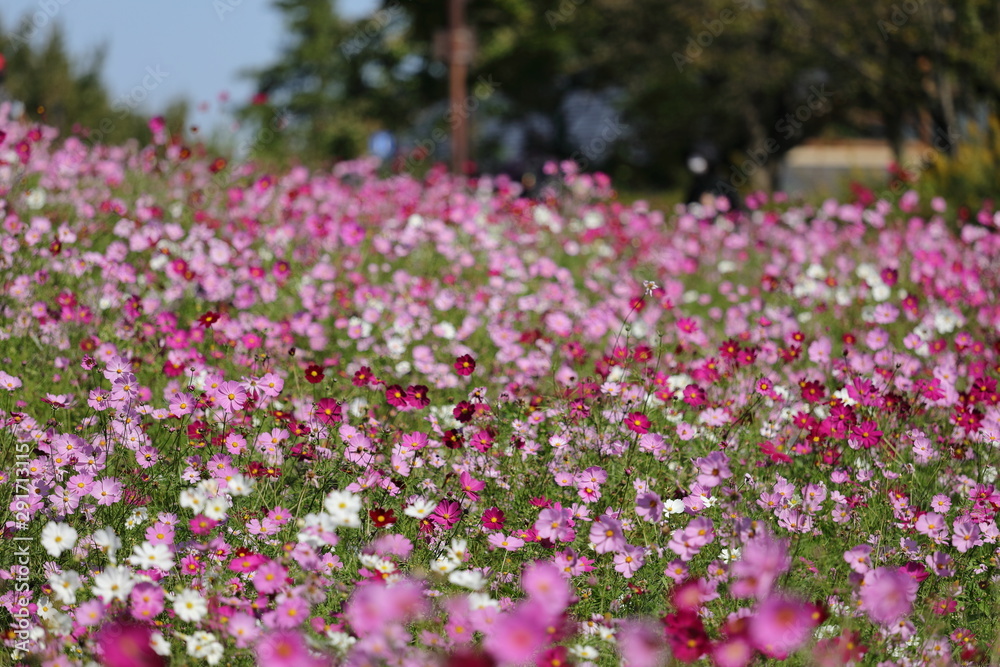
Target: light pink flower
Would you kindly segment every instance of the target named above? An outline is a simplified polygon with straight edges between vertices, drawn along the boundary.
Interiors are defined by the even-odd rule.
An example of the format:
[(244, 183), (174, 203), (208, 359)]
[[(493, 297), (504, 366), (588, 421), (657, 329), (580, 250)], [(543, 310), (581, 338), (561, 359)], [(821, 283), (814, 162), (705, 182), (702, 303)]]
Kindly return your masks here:
[(595, 551), (600, 554), (604, 553), (621, 551), (625, 547), (626, 543), (622, 530), (621, 523), (617, 520), (607, 515), (602, 515), (592, 523), (589, 535), (590, 540), (595, 546)]
[(919, 585), (913, 578), (895, 568), (880, 567), (866, 573), (861, 589), (860, 595), (862, 603), (861, 608), (874, 622), (889, 626), (899, 621), (911, 612), (913, 600), (915, 599)]

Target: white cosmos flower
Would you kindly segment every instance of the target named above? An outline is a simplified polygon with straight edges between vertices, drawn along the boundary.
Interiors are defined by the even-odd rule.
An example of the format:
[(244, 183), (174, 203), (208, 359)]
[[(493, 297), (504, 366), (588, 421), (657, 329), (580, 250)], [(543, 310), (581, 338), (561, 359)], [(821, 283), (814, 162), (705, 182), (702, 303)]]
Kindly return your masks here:
[(453, 539), (451, 544), (447, 551), (447, 557), (463, 563), (468, 552), (467, 547), (467, 541), (463, 539)]
[(179, 505), (183, 508), (190, 509), (196, 513), (201, 512), (205, 505), (207, 499), (205, 494), (195, 489), (185, 489), (180, 492)]
[(112, 566), (107, 568), (102, 572), (94, 577), (91, 589), (94, 594), (101, 598), (104, 603), (108, 604), (114, 600), (124, 601), (136, 584), (128, 567)]
[(204, 515), (210, 519), (217, 521), (222, 521), (227, 517), (228, 510), (231, 506), (231, 502), (224, 496), (218, 496), (207, 501), (203, 511)]
[(56, 558), (64, 552), (73, 548), (76, 543), (78, 535), (77, 531), (67, 524), (49, 521), (43, 529), (41, 535), (41, 543), (51, 557)]
[(210, 665), (218, 664), (223, 654), (224, 650), (221, 644), (213, 634), (205, 631), (196, 631), (187, 637), (186, 647), (188, 655), (195, 658), (205, 658)]
[(390, 572), (395, 571), (395, 564), (374, 554), (361, 554), (359, 557), (361, 564), (368, 569), (377, 570), (381, 572)]
[(680, 500), (671, 499), (664, 501), (664, 512), (669, 515), (674, 515), (684, 513), (684, 503)]
[(67, 604), (76, 604), (76, 592), (79, 588), (81, 584), (81, 579), (78, 573), (73, 570), (66, 570), (60, 573), (52, 575), (48, 580), (54, 596), (61, 602)]
[(361, 527), (361, 521), (358, 513), (351, 513), (344, 511), (339, 511), (335, 512), (331, 512), (330, 515), (332, 521), (337, 527), (344, 528), (357, 528)]
[(145, 522), (148, 518), (148, 509), (144, 507), (140, 507), (133, 510), (125, 522), (126, 528), (134, 528)]
[(255, 480), (248, 478), (241, 474), (237, 473), (227, 482), (227, 491), (234, 496), (248, 496), (253, 492), (255, 485)]
[(594, 648), (590, 646), (579, 644), (573, 646), (569, 648), (569, 653), (583, 660), (596, 660), (599, 656), (599, 652)]
[(470, 593), (468, 596), (469, 606), (470, 610), (478, 610), (490, 607), (497, 609), (499, 609), (500, 605), (498, 601), (491, 598), (488, 594), (482, 593)]
[(48, 619), (58, 612), (57, 610), (48, 597), (42, 596), (37, 603), (37, 613), (40, 618), (44, 619)]
[(324, 507), (328, 513), (333, 514), (340, 512), (349, 513), (356, 513), (360, 511), (361, 507), (360, 499), (349, 491), (334, 490), (328, 495), (324, 502)]
[(345, 633), (339, 631), (329, 630), (326, 635), (334, 649), (339, 652), (342, 653), (346, 652), (357, 640), (357, 639)]
[(413, 502), (404, 510), (404, 514), (411, 517), (419, 519), (425, 518), (431, 514), (437, 506), (437, 503), (430, 501), (421, 498)]
[(190, 589), (184, 589), (174, 596), (173, 604), (173, 608), (178, 618), (185, 621), (196, 623), (202, 619), (207, 612), (207, 602), (198, 592)]
[(439, 557), (430, 565), (433, 570), (442, 574), (449, 574), (460, 566), (461, 563), (450, 558), (446, 557)]
[(165, 572), (174, 568), (174, 560), (173, 555), (168, 546), (164, 544), (153, 544), (149, 542), (145, 542), (133, 548), (133, 555), (129, 557), (129, 563), (139, 569), (146, 569), (155, 568)]
[(109, 560), (112, 564), (116, 564), (116, 552), (122, 547), (122, 542), (117, 536), (113, 528), (109, 527), (105, 527), (94, 532), (92, 536), (95, 545), (103, 552), (108, 555)]
[(485, 583), (485, 581), (480, 572), (469, 570), (456, 570), (449, 573), (449, 580), (452, 584), (473, 590), (478, 590), (482, 588)]
[(171, 655), (171, 650), (169, 642), (166, 640), (161, 632), (154, 632), (151, 637), (150, 642), (153, 651), (158, 655), (168, 657)]

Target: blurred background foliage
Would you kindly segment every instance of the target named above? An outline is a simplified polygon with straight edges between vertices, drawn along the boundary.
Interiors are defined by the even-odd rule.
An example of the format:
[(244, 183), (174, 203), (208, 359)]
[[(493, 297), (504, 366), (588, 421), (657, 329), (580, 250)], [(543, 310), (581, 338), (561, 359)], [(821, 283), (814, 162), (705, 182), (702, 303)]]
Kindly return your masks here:
[[(467, 16), (476, 41), (469, 82), (474, 168), (486, 172), (536, 173), (546, 159), (575, 159), (589, 170), (607, 171), (619, 184), (637, 191), (683, 191), (693, 181), (687, 165), (693, 153), (706, 156), (709, 177), (725, 181), (748, 154), (767, 146), (767, 159), (746, 187), (780, 188), (778, 168), (782, 155), (810, 138), (881, 138), (901, 161), (905, 141), (919, 140), (935, 149), (934, 164), (919, 175), (945, 196), (987, 198), (1000, 181), (997, 114), (1000, 95), (1000, 4), (993, 0), (842, 0), (836, 3), (794, 0), (466, 0)], [(248, 73), (260, 92), (236, 112), (248, 133), (282, 122), (274, 140), (250, 145), (252, 156), (270, 161), (322, 164), (367, 153), (372, 132), (391, 131), (399, 151), (386, 169), (419, 171), (447, 157), (449, 122), (447, 56), (435, 43), (448, 23), (448, 0), (385, 0), (377, 14), (353, 22), (339, 17), (332, 0), (273, 0), (284, 19), (287, 40), (280, 57), (268, 67)], [(30, 115), (44, 105), (45, 121), (68, 133), (96, 124), (112, 110), (99, 79), (100, 55), (74, 68), (57, 31), (42, 48), (17, 48), (8, 59), (8, 93), (24, 101)], [(145, 120), (129, 114), (108, 138), (148, 137)], [(184, 125), (186, 107), (180, 103), (167, 113), (168, 126), (176, 132)]]
[[(58, 128), (62, 137), (75, 135), (91, 143), (116, 144), (133, 137), (145, 142), (151, 139), (147, 118), (137, 112), (124, 100), (111, 98), (100, 76), (105, 53), (101, 48), (85, 60), (68, 52), (63, 29), (57, 24), (44, 40), (32, 43), (19, 38), (20, 32), (14, 29), (14, 24), (4, 24), (0, 15), (0, 52), (4, 62), (0, 72), (0, 100), (6, 97), (21, 103), (27, 116)], [(183, 131), (187, 114), (187, 102), (179, 101), (163, 111), (163, 115), (172, 131)]]

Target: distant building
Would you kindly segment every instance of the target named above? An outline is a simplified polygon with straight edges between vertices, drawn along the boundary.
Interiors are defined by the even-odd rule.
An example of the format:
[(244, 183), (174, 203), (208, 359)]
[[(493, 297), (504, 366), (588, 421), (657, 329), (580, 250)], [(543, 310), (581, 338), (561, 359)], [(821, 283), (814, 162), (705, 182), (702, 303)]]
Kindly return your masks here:
[[(811, 139), (797, 146), (784, 155), (778, 171), (779, 188), (789, 194), (802, 193), (842, 196), (846, 194), (848, 184), (852, 181), (873, 184), (883, 184), (888, 181), (890, 168), (896, 161), (889, 142), (883, 139)], [(919, 140), (904, 141), (901, 167), (915, 176), (926, 167), (936, 151), (933, 147)]]

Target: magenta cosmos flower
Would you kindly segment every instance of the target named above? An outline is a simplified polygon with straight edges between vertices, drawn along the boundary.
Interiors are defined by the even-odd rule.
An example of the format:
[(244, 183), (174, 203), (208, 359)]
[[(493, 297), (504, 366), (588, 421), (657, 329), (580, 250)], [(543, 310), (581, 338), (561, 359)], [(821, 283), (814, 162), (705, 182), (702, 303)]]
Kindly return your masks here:
[(647, 416), (640, 412), (634, 412), (627, 415), (624, 421), (625, 425), (632, 431), (641, 435), (648, 433), (650, 425), (650, 421)]
[(118, 621), (105, 625), (96, 636), (101, 656), (101, 662), (106, 667), (161, 667), (166, 664), (164, 658), (154, 652), (151, 643), (153, 631), (150, 626)]
[(498, 507), (492, 507), (483, 514), (482, 523), (485, 530), (502, 530), (505, 522), (505, 515)]

